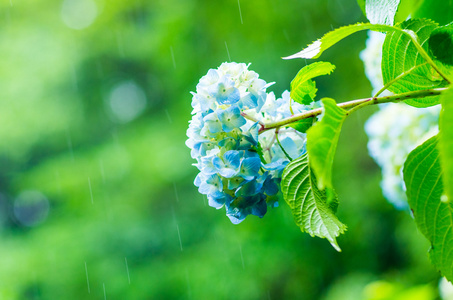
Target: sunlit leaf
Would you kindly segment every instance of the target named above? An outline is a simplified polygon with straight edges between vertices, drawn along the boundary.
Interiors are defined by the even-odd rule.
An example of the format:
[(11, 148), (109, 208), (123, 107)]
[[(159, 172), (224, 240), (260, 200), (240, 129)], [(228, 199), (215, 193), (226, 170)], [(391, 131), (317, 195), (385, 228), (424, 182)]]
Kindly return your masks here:
[(365, 8), (366, 4), (365, 2), (367, 1), (363, 0), (357, 0), (357, 2), (364, 15), (366, 15), (366, 11)]
[(395, 24), (407, 20), (409, 16), (413, 16), (414, 13), (424, 1), (425, 0), (401, 0), (398, 6), (398, 9), (395, 15), (395, 18), (394, 22)]
[(449, 23), (453, 20), (453, 1), (449, 0), (448, 1), (438, 0), (423, 0), (420, 7), (412, 14), (412, 18), (424, 18), (433, 20), (442, 25)]
[(453, 185), (452, 187), (453, 179), (453, 90), (451, 87), (439, 97), (441, 97), (442, 109), (440, 119), (440, 132), (439, 147), (444, 180), (445, 193), (450, 202), (453, 202)]
[(304, 154), (287, 165), (283, 172), (281, 186), (283, 197), (290, 207), (296, 223), (300, 228), (302, 232), (307, 232), (312, 236), (316, 236), (327, 239), (337, 251), (341, 251), (335, 238), (346, 231), (346, 226), (338, 220), (335, 214), (336, 209), (338, 205), (338, 200), (335, 194), (333, 200), (328, 203), (327, 198), (326, 191), (320, 191), (314, 175), (310, 167), (308, 154)]
[(448, 24), (448, 25), (436, 28), (432, 31), (428, 41), (430, 51), (435, 58), (442, 63), (453, 67), (453, 23)]
[(403, 170), (409, 204), (414, 215), (415, 221), (419, 229), (431, 243), (430, 258), (435, 267), (451, 282), (453, 278), (453, 243), (453, 201), (443, 201), (443, 186), (441, 165), (437, 146), (438, 142), (437, 135), (424, 143), (409, 154)]
[(369, 21), (373, 24), (377, 24), (394, 25), (394, 18), (397, 11), (400, 0), (366, 0), (366, 15)]
[[(387, 89), (396, 94), (433, 88), (443, 87), (447, 84), (426, 61), (420, 54), (416, 48), (408, 35), (400, 31), (396, 31), (387, 33), (383, 47), (382, 64), (381, 63), (384, 85), (398, 77), (401, 77)], [(417, 34), (419, 42), (425, 50), (429, 50), (427, 41), (431, 33), (437, 26), (435, 22), (428, 20), (418, 20), (409, 20), (398, 25), (401, 29), (414, 31)], [(420, 107), (426, 107), (438, 104), (440, 98), (437, 96), (423, 98), (406, 100), (405, 102), (413, 106)]]
[(342, 125), (346, 117), (347, 113), (344, 109), (338, 107), (333, 99), (326, 98), (322, 99), (323, 109), (323, 118), (307, 131), (307, 149), (310, 159), (311, 166), (318, 179), (318, 187), (321, 189), (328, 188), (332, 188), (332, 169), (334, 157)]
[(374, 24), (366, 23), (357, 23), (357, 24), (341, 27), (327, 33), (321, 38), (309, 45), (301, 51), (293, 55), (283, 58), (288, 59), (300, 58), (309, 59), (318, 58), (323, 52), (343, 39), (354, 33), (365, 30), (370, 30), (383, 32), (398, 31), (402, 32), (405, 34), (410, 34), (403, 31), (399, 28), (387, 25)]
[(291, 124), (289, 126), (295, 129), (300, 132), (304, 133), (313, 125), (315, 118), (313, 117), (309, 118), (306, 118)]
[(308, 105), (314, 100), (317, 91), (315, 82), (310, 79), (323, 75), (327, 75), (331, 73), (335, 68), (335, 66), (328, 62), (316, 62), (302, 68), (298, 73), (291, 83), (291, 88), (290, 97), (295, 101), (299, 103)]

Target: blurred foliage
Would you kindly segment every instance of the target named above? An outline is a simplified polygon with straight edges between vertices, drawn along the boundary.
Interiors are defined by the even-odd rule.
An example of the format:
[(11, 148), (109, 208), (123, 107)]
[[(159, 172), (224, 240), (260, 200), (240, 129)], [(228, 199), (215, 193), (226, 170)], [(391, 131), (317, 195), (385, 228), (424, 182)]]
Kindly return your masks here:
[[(27, 1), (11, 0), (1, 2), (0, 33), (0, 142), (0, 254), (2, 258), (0, 277), (0, 299), (115, 299), (436, 299), (438, 276), (429, 263), (426, 254), (427, 245), (408, 213), (395, 211), (382, 197), (378, 184), (380, 171), (367, 154), (363, 123), (373, 110), (367, 110), (345, 122), (336, 158), (334, 182), (340, 199), (339, 216), (348, 226), (349, 232), (338, 240), (344, 252), (338, 253), (324, 240), (314, 239), (300, 232), (284, 202), (261, 219), (250, 217), (239, 225), (232, 225), (222, 210), (211, 209), (193, 185), (196, 170), (184, 142), (191, 109), (191, 91), (207, 70), (229, 60), (248, 63), (264, 80), (277, 82), (271, 89), (278, 95), (286, 89), (304, 61), (282, 61), (282, 57), (296, 52), (331, 29), (364, 19), (355, 0), (216, 1), (200, 0), (107, 1), (101, 0)], [(332, 76), (318, 79), (319, 97), (330, 96), (342, 101), (369, 96), (371, 89), (358, 56), (365, 43), (366, 33), (359, 33), (326, 52), (324, 59), (338, 66)], [(419, 298), (390, 298), (389, 290), (401, 296), (418, 290)], [(374, 291), (385, 291), (381, 298)]]

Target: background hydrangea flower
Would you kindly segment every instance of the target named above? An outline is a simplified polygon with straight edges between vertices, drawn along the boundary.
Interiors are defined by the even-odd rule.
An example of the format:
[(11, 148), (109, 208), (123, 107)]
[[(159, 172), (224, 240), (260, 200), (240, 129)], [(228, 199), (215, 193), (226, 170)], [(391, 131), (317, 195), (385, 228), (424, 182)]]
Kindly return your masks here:
[(402, 169), (408, 154), (415, 148), (431, 137), (438, 133), (438, 121), (440, 110), (440, 106), (435, 106), (424, 109), (412, 107), (402, 103), (393, 103), (384, 106), (369, 119), (365, 125), (365, 130), (369, 138), (368, 147), (370, 155), (382, 169), (382, 177), (381, 186), (384, 196), (396, 207), (402, 209), (407, 208), (407, 200), (404, 183), (402, 176)]
[[(268, 206), (277, 207), (277, 196), (282, 169), (290, 162), (276, 141), (276, 134), (291, 157), (296, 158), (305, 152), (305, 135), (297, 132), (291, 128), (282, 128), (278, 132), (270, 131), (258, 135), (261, 122), (274, 121), (291, 116), (289, 92), (284, 92), (282, 98), (276, 99), (273, 93), (267, 94), (266, 89), (270, 85), (260, 78), (256, 72), (248, 70), (248, 65), (241, 63), (223, 63), (217, 70), (212, 69), (200, 79), (192, 98), (193, 116), (187, 131), (188, 139), (186, 143), (191, 150), (192, 157), (197, 160), (196, 166), (200, 171), (194, 182), (200, 193), (207, 195), (209, 205), (218, 209), (225, 207), (227, 216), (236, 224), (244, 220), (247, 215), (252, 214), (262, 218), (265, 214)], [(292, 102), (293, 113), (297, 113), (311, 108)], [(257, 122), (244, 118), (242, 114), (246, 114), (255, 118)]]
[[(406, 209), (408, 206), (404, 183), (402, 175), (402, 167), (407, 156), (413, 149), (438, 132), (438, 121), (440, 110), (440, 106), (436, 106), (422, 109), (412, 107), (403, 103), (389, 103), (378, 106), (381, 109), (369, 118), (365, 125), (365, 130), (369, 138), (368, 146), (369, 154), (382, 169), (382, 176), (381, 187), (385, 198), (394, 205), (397, 209)], [(373, 96), (383, 85), (381, 66), (382, 47), (385, 37), (383, 33), (369, 31), (368, 38), (366, 45), (366, 49), (361, 52), (360, 56), (364, 63), (365, 68), (365, 72), (373, 87)], [(381, 95), (392, 94), (388, 90)]]

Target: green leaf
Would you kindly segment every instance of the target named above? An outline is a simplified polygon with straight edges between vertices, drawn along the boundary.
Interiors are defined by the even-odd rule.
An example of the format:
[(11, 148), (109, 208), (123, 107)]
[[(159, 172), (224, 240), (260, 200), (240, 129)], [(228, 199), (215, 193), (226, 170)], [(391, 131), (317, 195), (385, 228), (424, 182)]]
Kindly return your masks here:
[(303, 119), (301, 120), (290, 124), (289, 127), (291, 127), (295, 129), (300, 132), (305, 133), (313, 124), (315, 120), (314, 116), (310, 118)]
[(341, 40), (345, 38), (354, 33), (364, 30), (369, 30), (385, 32), (394, 31), (398, 31), (403, 32), (403, 34), (409, 35), (409, 33), (403, 31), (399, 28), (387, 25), (374, 24), (364, 23), (357, 23), (357, 24), (341, 27), (325, 34), (322, 38), (314, 42), (301, 51), (293, 55), (283, 58), (286, 59), (290, 59), (299, 58), (310, 59), (317, 58), (326, 50)]
[(394, 25), (394, 18), (397, 11), (400, 0), (366, 0), (366, 15), (369, 21), (373, 24), (377, 24)]
[(431, 261), (435, 266), (448, 280), (453, 281), (453, 204), (451, 200), (449, 203), (442, 201), (443, 186), (441, 165), (439, 159), (439, 152), (437, 148), (437, 135), (418, 147), (410, 153), (404, 166), (404, 179), (407, 190), (408, 201), (414, 216), (415, 221), (419, 229), (431, 243), (430, 256)]
[[(387, 89), (396, 94), (446, 86), (447, 84), (427, 62), (420, 54), (411, 40), (409, 36), (402, 31), (398, 32), (389, 32), (386, 36), (383, 46), (382, 63), (381, 63), (384, 85), (398, 77), (401, 77)], [(425, 50), (429, 50), (426, 42), (432, 31), (438, 26), (435, 22), (428, 20), (418, 20), (408, 20), (398, 25), (401, 29), (413, 31), (417, 34), (420, 43)], [(435, 96), (417, 99), (409, 99), (405, 101), (408, 104), (417, 107), (428, 107), (439, 103), (439, 96)]]
[(357, 0), (357, 2), (364, 15), (366, 16), (366, 12), (365, 8), (366, 4), (364, 3), (367, 1), (363, 0)]
[(435, 58), (442, 63), (453, 67), (453, 22), (445, 26), (439, 27), (432, 31), (428, 41), (430, 51)]
[(307, 150), (311, 161), (311, 165), (318, 179), (318, 186), (322, 191), (325, 187), (329, 188), (333, 188), (332, 183), (332, 169), (334, 157), (342, 125), (347, 115), (347, 111), (337, 106), (335, 101), (332, 99), (326, 98), (322, 99), (323, 109), (323, 118), (307, 131)]
[(290, 96), (294, 101), (298, 103), (307, 105), (314, 101), (314, 99), (316, 96), (317, 91), (316, 84), (313, 80), (309, 79), (301, 83), (299, 82), (297, 87), (293, 86), (296, 79), (295, 77), (294, 79), (291, 83), (291, 91)]
[(328, 62), (316, 62), (302, 68), (298, 73), (291, 83), (291, 88), (290, 97), (295, 101), (299, 103), (307, 105), (311, 103), (315, 97), (317, 90), (315, 84), (316, 83), (310, 79), (323, 75), (328, 75), (335, 69), (334, 65)]
[(442, 109), (439, 123), (440, 127), (439, 142), (439, 148), (444, 179), (445, 193), (450, 202), (453, 202), (453, 185), (452, 187), (453, 179), (453, 89), (451, 88), (444, 92), (441, 96)]
[(413, 15), (414, 13), (423, 2), (425, 0), (401, 0), (399, 6), (398, 5), (398, 10), (395, 16), (395, 23), (401, 22), (407, 20), (409, 16)]
[(327, 200), (326, 191), (319, 191), (315, 176), (310, 167), (308, 154), (304, 154), (287, 165), (283, 172), (281, 186), (283, 197), (290, 207), (296, 223), (300, 228), (302, 232), (306, 232), (313, 236), (317, 236), (321, 238), (326, 238), (337, 251), (341, 251), (335, 238), (346, 231), (346, 226), (338, 220), (335, 214), (336, 209), (338, 205), (338, 200), (335, 194), (333, 200), (328, 205)]
[(419, 9), (411, 16), (414, 18), (424, 18), (433, 20), (438, 23), (442, 25), (450, 23), (453, 19), (453, 0), (424, 0)]

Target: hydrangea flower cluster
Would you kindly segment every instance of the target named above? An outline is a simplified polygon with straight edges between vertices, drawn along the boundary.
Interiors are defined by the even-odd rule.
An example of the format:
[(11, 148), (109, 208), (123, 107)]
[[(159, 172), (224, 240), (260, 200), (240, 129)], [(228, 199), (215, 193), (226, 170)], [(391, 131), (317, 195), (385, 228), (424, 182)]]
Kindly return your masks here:
[[(296, 158), (305, 152), (305, 135), (298, 133), (292, 128), (265, 132), (259, 135), (263, 122), (274, 121), (291, 115), (289, 107), (289, 92), (284, 92), (282, 99), (276, 99), (274, 93), (266, 94), (266, 88), (271, 85), (260, 79), (256, 72), (248, 70), (248, 64), (234, 63), (224, 63), (217, 69), (210, 69), (207, 74), (200, 79), (192, 100), (193, 114), (187, 133), (188, 139), (185, 144), (191, 149), (191, 157), (197, 160), (196, 166), (200, 171), (194, 182), (200, 193), (207, 195), (209, 205), (218, 209), (225, 207), (227, 215), (234, 224), (242, 222), (249, 213), (263, 218), (268, 206), (277, 207), (277, 195), (282, 171), (289, 161), (288, 155)], [(294, 113), (309, 109), (296, 103), (292, 107)], [(277, 134), (281, 145), (276, 144)]]
[(381, 186), (384, 196), (396, 207), (400, 209), (404, 209), (408, 207), (405, 187), (402, 174), (402, 169), (405, 161), (409, 153), (419, 145), (431, 137), (438, 133), (438, 122), (440, 110), (440, 106), (436, 106), (420, 109), (401, 103), (392, 103), (384, 106), (369, 119), (365, 125), (365, 130), (369, 138), (368, 147), (370, 155), (382, 169), (382, 177)]
[(385, 34), (383, 33), (373, 31), (369, 30), (368, 33), (368, 38), (366, 42), (366, 48), (360, 52), (360, 57), (364, 64), (365, 73), (371, 84), (373, 88), (373, 96), (383, 85), (383, 78), (381, 69), (382, 53), (382, 48), (385, 38)]
[[(380, 110), (369, 119), (365, 125), (365, 129), (369, 139), (368, 148), (370, 155), (377, 163), (381, 167), (382, 173), (381, 187), (385, 198), (397, 208), (404, 209), (408, 207), (403, 178), (402, 173), (404, 162), (410, 152), (419, 145), (438, 132), (438, 120), (441, 107), (437, 106), (422, 109), (412, 107), (408, 105), (399, 103), (380, 104)], [(368, 39), (366, 43), (366, 49), (361, 52), (360, 56), (364, 63), (365, 68), (365, 72), (373, 87), (373, 96), (383, 85), (381, 69), (382, 46), (386, 35), (381, 33), (370, 31)], [(386, 91), (383, 95), (392, 93)]]

